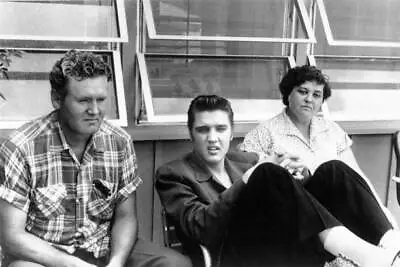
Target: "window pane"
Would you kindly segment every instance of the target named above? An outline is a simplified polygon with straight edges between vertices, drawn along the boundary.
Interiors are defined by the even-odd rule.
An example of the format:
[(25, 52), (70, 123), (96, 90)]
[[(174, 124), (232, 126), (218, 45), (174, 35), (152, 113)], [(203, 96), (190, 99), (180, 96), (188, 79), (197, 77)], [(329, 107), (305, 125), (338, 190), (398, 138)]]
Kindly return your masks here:
[(356, 56), (389, 56), (400, 57), (400, 48), (390, 47), (373, 47), (351, 46), (332, 46), (328, 44), (319, 14), (316, 17), (315, 35), (316, 35), (317, 42), (314, 46), (315, 50), (314, 49), (316, 55), (333, 55)]
[[(345, 0), (331, 1), (320, 1), (323, 5), (328, 18), (330, 28), (332, 32), (332, 38), (336, 41), (347, 41), (351, 40), (360, 41), (373, 41), (400, 42), (400, 37), (399, 30), (397, 26), (400, 22), (400, 19), (397, 14), (400, 7), (400, 2), (388, 0), (379, 1), (371, 0), (362, 0), (349, 1)], [(318, 11), (316, 12), (315, 31), (317, 42), (315, 45), (315, 54), (322, 55), (377, 56), (400, 56), (400, 47), (368, 47), (355, 45), (353, 46), (331, 46), (327, 43), (326, 36), (320, 14), (322, 8), (318, 6)]]
[(335, 119), (347, 121), (358, 120), (371, 120), (400, 119), (400, 107), (397, 102), (400, 98), (400, 59), (352, 58), (316, 57), (316, 63), (318, 67), (322, 69), (324, 73), (328, 75), (333, 89), (332, 96), (328, 101), (329, 111)]
[[(50, 97), (50, 85), (48, 75), (54, 63), (64, 55), (65, 51), (56, 51), (42, 52), (25, 50), (21, 57), (11, 57), (11, 61), (8, 74), (9, 79), (0, 79), (0, 92), (2, 96), (0, 99), (0, 125), (2, 121), (27, 121), (43, 115), (53, 110)], [(109, 83), (109, 93), (106, 116), (109, 119), (118, 119), (118, 105), (116, 97), (116, 90), (115, 81)], [(105, 59), (113, 65), (112, 53), (101, 52)]]
[(148, 39), (146, 43), (146, 51), (150, 53), (161, 53), (192, 54), (221, 55), (282, 55), (283, 48), (288, 44), (274, 43), (265, 43), (247, 42), (243, 42), (203, 41), (184, 41), (176, 40), (172, 41), (164, 40), (158, 40)]
[[(153, 23), (157, 34), (164, 35), (197, 36), (210, 36), (259, 37), (288, 38), (288, 19), (294, 5), (293, 0), (218, 0), (219, 1), (211, 0), (150, 0), (154, 22), (147, 23)], [(300, 22), (299, 35), (306, 36), (305, 31)]]
[(106, 42), (94, 42), (84, 41), (86, 42), (78, 41), (60, 41), (38, 40), (0, 40), (0, 47), (10, 47), (24, 50), (33, 48), (38, 49), (47, 49), (51, 50), (56, 49), (63, 50), (67, 50), (72, 48), (80, 50), (110, 50), (110, 45)]
[(388, 0), (382, 0), (378, 1), (374, 0), (337, 0), (333, 1), (325, 0), (324, 3), (328, 18), (332, 31), (334, 39), (343, 40), (379, 41), (383, 41), (400, 42), (400, 30), (397, 28), (400, 23), (400, 18), (398, 15), (400, 8), (400, 1)]
[(70, 1), (50, 0), (41, 1), (37, 0), (27, 1), (10, 1), (0, 1), (0, 35), (27, 36), (72, 37), (105, 38), (120, 37), (118, 26), (115, 0), (74, 0)]
[(218, 94), (230, 99), (236, 109), (234, 113), (247, 116), (248, 121), (256, 118), (253, 116), (261, 116), (264, 112), (278, 112), (282, 107), (278, 85), (283, 75), (289, 67), (289, 63), (287, 57), (277, 58), (250, 58), (198, 57), (146, 56), (146, 62), (155, 115), (173, 115), (186, 114), (190, 100), (198, 94)]

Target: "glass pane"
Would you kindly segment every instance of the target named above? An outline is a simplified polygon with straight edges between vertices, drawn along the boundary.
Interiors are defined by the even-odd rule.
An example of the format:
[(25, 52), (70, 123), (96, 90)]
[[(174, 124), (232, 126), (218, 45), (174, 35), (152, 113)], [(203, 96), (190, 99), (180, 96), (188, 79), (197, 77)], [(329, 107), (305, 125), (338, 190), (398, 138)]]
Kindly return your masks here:
[(186, 114), (189, 103), (194, 96), (201, 94), (218, 94), (230, 99), (237, 114), (247, 114), (247, 119), (254, 119), (254, 116), (261, 116), (263, 112), (280, 111), (282, 106), (278, 86), (279, 82), (289, 66), (288, 58), (231, 58), (177, 57), (166, 57), (146, 56), (146, 62), (155, 115), (173, 115)]
[(26, 1), (11, 0), (0, 2), (0, 35), (34, 36), (71, 37), (85, 37), (100, 38), (121, 37), (118, 28), (115, 0), (75, 0), (71, 1), (61, 0), (34, 0)]
[(100, 42), (102, 41), (97, 42), (85, 41), (86, 42), (78, 41), (60, 41), (38, 40), (0, 40), (0, 47), (9, 47), (21, 49), (28, 49), (32, 48), (45, 49), (54, 50), (52, 49), (67, 50), (72, 48), (76, 49), (81, 50), (110, 50), (110, 46), (108, 42)]
[(176, 40), (172, 41), (166, 40), (158, 40), (148, 39), (146, 43), (146, 51), (149, 53), (159, 53), (194, 54), (217, 55), (282, 55), (282, 51), (286, 51), (283, 48), (288, 46), (287, 44), (277, 43), (267, 43), (247, 42), (235, 42), (213, 41), (182, 41)]
[[(353, 7), (359, 3), (359, 8), (366, 9), (378, 5), (378, 2), (370, 0), (366, 1), (349, 1), (342, 0), (338, 1), (324, 1), (332, 33), (335, 40), (347, 40), (372, 41), (380, 40), (400, 42), (400, 38), (398, 33), (393, 33), (398, 30), (396, 24), (388, 24), (386, 20), (386, 16), (389, 10), (380, 13), (375, 11), (368, 13), (360, 13), (360, 11), (355, 12)], [(317, 42), (315, 45), (315, 54), (322, 55), (337, 55), (360, 56), (400, 56), (400, 48), (386, 47), (371, 47), (349, 46), (330, 46), (327, 42), (319, 11), (316, 12), (315, 31)], [(371, 27), (365, 27), (369, 22), (365, 18), (361, 19), (361, 17), (368, 17), (368, 20), (376, 20), (378, 16), (385, 19)], [(387, 5), (400, 5), (397, 1), (382, 1)], [(383, 9), (381, 5), (378, 10)], [(349, 9), (353, 12), (348, 11)]]
[(382, 0), (378, 1), (374, 0), (339, 0), (331, 1), (325, 0), (324, 3), (331, 29), (335, 40), (350, 40), (373, 41), (381, 41), (400, 42), (400, 30), (397, 28), (400, 23), (400, 18), (397, 13), (400, 9), (400, 1), (394, 0)]
[[(154, 20), (154, 24), (157, 34), (164, 35), (197, 36), (211, 36), (258, 37), (287, 38), (290, 31), (288, 28), (288, 20), (294, 4), (293, 0), (204, 0), (150, 0)], [(298, 34), (305, 36), (305, 30), (301, 26)]]
[[(59, 52), (42, 52), (24, 50), (20, 58), (12, 55), (8, 75), (9, 79), (0, 79), (0, 121), (24, 121), (33, 119), (48, 113), (53, 109), (50, 97), (50, 85), (48, 75), (54, 63), (64, 55), (65, 51)], [(106, 115), (108, 119), (114, 119), (118, 118), (115, 83), (111, 82), (109, 84), (110, 87)], [(112, 53), (101, 53), (106, 60), (112, 63)]]
[(400, 59), (355, 58), (316, 57), (317, 66), (322, 69), (324, 73), (328, 75), (333, 89), (332, 93), (332, 97), (328, 99), (329, 112), (338, 120), (371, 120), (394, 119), (400, 119), (400, 107), (397, 102), (400, 98)]

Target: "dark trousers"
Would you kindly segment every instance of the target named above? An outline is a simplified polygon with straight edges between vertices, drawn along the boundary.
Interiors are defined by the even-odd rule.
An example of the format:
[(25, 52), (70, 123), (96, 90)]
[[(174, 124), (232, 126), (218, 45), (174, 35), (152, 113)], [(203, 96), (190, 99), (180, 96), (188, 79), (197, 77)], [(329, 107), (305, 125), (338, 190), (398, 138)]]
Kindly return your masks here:
[(307, 182), (303, 183), (295, 179), (282, 167), (269, 163), (261, 164), (252, 174), (234, 209), (234, 214), (226, 233), (226, 237), (217, 261), (217, 266), (323, 266), (326, 261), (334, 258), (324, 250), (318, 238), (318, 234), (325, 229), (340, 225), (344, 225), (365, 240), (377, 245), (381, 237), (386, 231), (392, 228), (365, 181), (353, 170), (341, 161), (330, 161), (321, 165)]

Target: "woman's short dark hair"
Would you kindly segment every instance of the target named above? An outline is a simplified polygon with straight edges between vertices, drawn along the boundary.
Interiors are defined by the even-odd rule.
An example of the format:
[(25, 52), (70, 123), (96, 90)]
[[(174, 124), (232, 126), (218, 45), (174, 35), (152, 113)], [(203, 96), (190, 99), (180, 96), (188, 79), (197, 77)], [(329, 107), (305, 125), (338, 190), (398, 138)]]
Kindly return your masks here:
[(320, 69), (316, 68), (315, 66), (303, 65), (304, 66), (295, 67), (289, 70), (287, 74), (283, 77), (279, 85), (279, 88), (282, 95), (282, 100), (285, 106), (289, 105), (288, 98), (294, 87), (298, 86), (308, 81), (315, 82), (320, 85), (324, 85), (323, 90), (323, 101), (324, 101), (331, 96), (331, 88), (329, 82), (328, 77), (322, 73)]
[(218, 110), (225, 111), (228, 115), (231, 126), (233, 126), (234, 114), (229, 100), (217, 95), (199, 95), (192, 100), (189, 107), (187, 114), (188, 114), (187, 124), (190, 134), (194, 123), (195, 115), (198, 112), (209, 111), (213, 111)]
[(80, 81), (89, 78), (94, 78), (100, 76), (106, 76), (108, 81), (111, 80), (111, 69), (109, 65), (104, 60), (102, 56), (98, 55), (92, 53), (87, 51), (69, 50), (62, 58), (55, 63), (50, 73), (49, 78), (51, 86), (51, 90), (59, 95), (62, 100), (67, 94), (66, 86), (68, 82), (68, 76), (78, 81)]

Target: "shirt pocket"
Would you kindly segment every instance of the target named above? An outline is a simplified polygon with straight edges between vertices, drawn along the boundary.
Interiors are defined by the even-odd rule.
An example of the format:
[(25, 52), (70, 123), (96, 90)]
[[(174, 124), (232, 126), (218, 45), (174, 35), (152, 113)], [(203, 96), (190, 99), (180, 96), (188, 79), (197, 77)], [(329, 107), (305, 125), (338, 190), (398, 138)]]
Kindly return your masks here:
[(115, 206), (115, 201), (117, 193), (117, 184), (107, 181), (99, 179), (94, 179), (92, 185), (87, 208), (88, 213), (89, 217), (96, 219), (104, 220), (108, 220), (112, 218), (114, 212)]
[(49, 219), (58, 217), (59, 215), (64, 214), (66, 210), (62, 202), (67, 198), (67, 194), (65, 185), (61, 184), (55, 184), (44, 187), (35, 188), (33, 191), (33, 204), (42, 216)]

